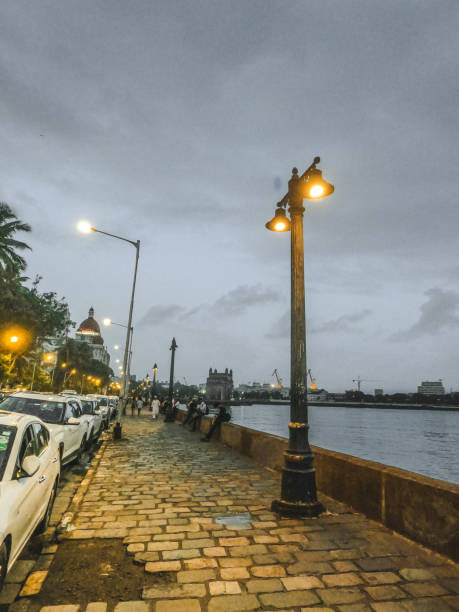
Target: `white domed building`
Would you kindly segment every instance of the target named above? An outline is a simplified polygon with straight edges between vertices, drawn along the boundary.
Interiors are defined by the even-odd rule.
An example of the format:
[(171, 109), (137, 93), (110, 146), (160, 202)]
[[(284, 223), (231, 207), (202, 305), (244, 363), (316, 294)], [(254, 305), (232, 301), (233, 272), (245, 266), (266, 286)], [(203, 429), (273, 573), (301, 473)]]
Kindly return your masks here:
[(88, 314), (88, 318), (81, 323), (76, 332), (75, 339), (80, 342), (83, 342), (89, 345), (92, 351), (92, 357), (108, 366), (110, 361), (110, 355), (104, 345), (104, 341), (101, 335), (100, 326), (94, 318), (94, 309), (91, 307)]

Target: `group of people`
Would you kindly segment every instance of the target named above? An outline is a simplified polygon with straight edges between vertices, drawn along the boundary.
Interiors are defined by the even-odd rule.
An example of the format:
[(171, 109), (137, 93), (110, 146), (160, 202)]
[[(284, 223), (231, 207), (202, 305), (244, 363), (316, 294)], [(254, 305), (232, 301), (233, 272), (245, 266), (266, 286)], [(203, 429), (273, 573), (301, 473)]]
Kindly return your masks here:
[[(155, 394), (151, 400), (147, 395), (135, 394), (128, 397), (127, 404), (127, 409), (131, 409), (131, 415), (134, 416), (137, 410), (137, 415), (140, 416), (143, 408), (150, 408), (153, 420), (158, 420), (160, 412), (165, 415), (164, 422), (175, 422), (180, 403), (176, 397), (170, 401), (167, 399), (161, 399)], [(187, 411), (182, 423), (183, 426), (189, 425), (190, 431), (196, 431), (197, 426), (199, 428), (202, 417), (210, 414), (210, 410), (203, 398), (194, 398), (186, 404)], [(211, 426), (207, 434), (200, 441), (209, 442), (216, 428), (223, 422), (227, 422), (231, 420), (231, 406), (226, 407), (220, 403), (215, 403), (212, 410), (213, 418)]]
[[(209, 415), (209, 409), (205, 401), (201, 399), (200, 403), (193, 399), (187, 404), (187, 412), (182, 423), (183, 427), (189, 424), (191, 431), (195, 431), (201, 420), (204, 415)], [(209, 442), (216, 428), (223, 422), (227, 422), (231, 420), (231, 406), (225, 407), (223, 404), (215, 403), (213, 412), (214, 414), (211, 426), (207, 434), (200, 439), (204, 442)]]

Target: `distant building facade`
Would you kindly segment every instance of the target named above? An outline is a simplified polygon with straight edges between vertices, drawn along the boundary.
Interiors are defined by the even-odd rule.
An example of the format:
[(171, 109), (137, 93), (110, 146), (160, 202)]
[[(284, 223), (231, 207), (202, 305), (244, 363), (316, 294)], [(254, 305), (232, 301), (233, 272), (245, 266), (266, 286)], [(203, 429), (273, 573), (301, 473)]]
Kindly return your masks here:
[(445, 389), (443, 385), (441, 378), (439, 381), (423, 381), (421, 385), (418, 388), (418, 393), (425, 395), (445, 395)]
[(206, 397), (208, 401), (228, 400), (231, 399), (233, 388), (233, 371), (226, 368), (225, 371), (220, 373), (215, 369), (210, 368), (208, 377), (206, 383)]
[(103, 363), (108, 366), (110, 361), (110, 356), (104, 345), (104, 341), (101, 335), (99, 324), (97, 322), (94, 318), (94, 309), (91, 307), (88, 314), (88, 318), (81, 323), (75, 335), (75, 340), (88, 344), (92, 352), (92, 358)]

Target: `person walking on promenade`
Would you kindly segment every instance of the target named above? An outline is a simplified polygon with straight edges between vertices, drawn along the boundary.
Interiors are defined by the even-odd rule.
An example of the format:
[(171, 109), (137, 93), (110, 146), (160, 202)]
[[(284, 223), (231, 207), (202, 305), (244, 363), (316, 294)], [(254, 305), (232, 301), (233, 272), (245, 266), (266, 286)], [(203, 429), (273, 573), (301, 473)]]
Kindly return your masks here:
[(134, 416), (135, 410), (135, 396), (129, 396), (129, 400), (131, 411), (131, 416)]
[(216, 416), (207, 435), (200, 439), (204, 442), (209, 442), (216, 428), (223, 422), (227, 422), (231, 420), (231, 407), (226, 407), (222, 404), (214, 404), (214, 406), (218, 411)]
[(160, 401), (157, 397), (155, 395), (151, 403), (152, 413), (152, 419), (158, 419), (159, 412), (160, 406)]
[(139, 396), (136, 403), (137, 405), (137, 412), (138, 416), (140, 416), (141, 410), (143, 406), (143, 401), (141, 397)]

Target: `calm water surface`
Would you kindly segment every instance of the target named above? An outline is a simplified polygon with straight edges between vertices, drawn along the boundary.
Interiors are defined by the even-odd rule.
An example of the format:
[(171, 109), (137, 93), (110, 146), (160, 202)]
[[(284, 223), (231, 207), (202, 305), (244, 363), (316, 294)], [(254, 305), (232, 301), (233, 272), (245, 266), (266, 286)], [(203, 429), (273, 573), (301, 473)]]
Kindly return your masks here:
[[(436, 478), (459, 484), (459, 412), (440, 411), (357, 408), (334, 406), (309, 406), (310, 443), (323, 448), (401, 468)], [(289, 406), (253, 405), (253, 406), (232, 406), (233, 423), (288, 438)]]

